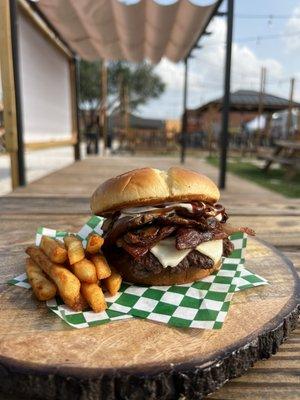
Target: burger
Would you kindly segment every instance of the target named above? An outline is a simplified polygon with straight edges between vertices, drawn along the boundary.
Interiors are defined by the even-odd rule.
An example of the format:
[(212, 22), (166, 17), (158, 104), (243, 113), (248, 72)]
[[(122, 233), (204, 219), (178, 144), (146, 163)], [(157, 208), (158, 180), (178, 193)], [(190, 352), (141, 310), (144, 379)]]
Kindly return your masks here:
[(152, 168), (136, 169), (110, 179), (101, 184), (92, 195), (91, 202), (91, 209), (94, 214), (106, 217), (103, 226), (105, 240), (103, 250), (108, 261), (122, 276), (125, 281), (142, 285), (164, 285), (183, 284), (199, 280), (220, 269), (222, 256), (228, 257), (234, 248), (229, 236), (232, 232), (241, 231), (254, 235), (253, 231), (248, 228), (236, 228), (227, 223), (228, 216), (223, 206), (219, 203), (220, 193), (215, 183), (203, 174), (177, 167), (173, 167), (165, 171)]

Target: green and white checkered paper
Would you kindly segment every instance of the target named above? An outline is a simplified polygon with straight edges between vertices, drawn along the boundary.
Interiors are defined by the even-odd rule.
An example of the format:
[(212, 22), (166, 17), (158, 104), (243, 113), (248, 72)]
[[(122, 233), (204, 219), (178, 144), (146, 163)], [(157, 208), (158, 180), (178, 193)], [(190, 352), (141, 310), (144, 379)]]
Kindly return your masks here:
[[(219, 271), (197, 282), (181, 285), (142, 287), (123, 282), (118, 294), (112, 297), (106, 296), (108, 309), (100, 313), (95, 313), (91, 311), (76, 312), (64, 305), (58, 296), (47, 302), (48, 308), (74, 328), (84, 328), (102, 324), (112, 321), (137, 317), (163, 323), (182, 328), (220, 329), (227, 315), (233, 294), (237, 291), (267, 284), (266, 280), (244, 268), (244, 255), (247, 243), (247, 235), (242, 233), (235, 233), (230, 238), (234, 244), (236, 250), (227, 258), (223, 258), (222, 266)], [(93, 216), (82, 228), (77, 234), (85, 247), (87, 236), (92, 232), (102, 234), (103, 217)], [(36, 235), (36, 245), (39, 245), (42, 235), (47, 235), (62, 240), (67, 233), (46, 228), (39, 228)], [(30, 288), (25, 272), (7, 283), (25, 288)]]

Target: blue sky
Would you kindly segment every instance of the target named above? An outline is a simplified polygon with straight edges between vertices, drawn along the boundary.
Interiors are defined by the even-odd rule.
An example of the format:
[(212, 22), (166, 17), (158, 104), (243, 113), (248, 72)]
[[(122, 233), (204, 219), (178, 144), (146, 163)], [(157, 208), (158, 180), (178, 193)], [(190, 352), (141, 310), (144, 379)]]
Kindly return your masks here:
[[(280, 96), (287, 97), (289, 92), (289, 78), (296, 77), (295, 92), (295, 100), (300, 101), (300, 0), (235, 0), (234, 42), (232, 68), (232, 86), (233, 90), (244, 88), (258, 90), (260, 79), (260, 70), (263, 65), (267, 68), (267, 80), (266, 91)], [(214, 98), (222, 95), (225, 32), (226, 32), (225, 18), (214, 18), (209, 28), (213, 33), (210, 37), (203, 38), (200, 43), (204, 45), (203, 49), (194, 51), (195, 59), (190, 60), (189, 67), (190, 74), (188, 100), (188, 107), (196, 107)], [(183, 67), (182, 63), (173, 64), (165, 59), (156, 68), (157, 72), (167, 84), (166, 92), (160, 99), (151, 101), (139, 109), (139, 115), (156, 118), (178, 118), (182, 111), (182, 101)], [(254, 15), (281, 15), (288, 16), (288, 18), (272, 18), (254, 19), (240, 18), (244, 15)], [(250, 37), (258, 37), (278, 34), (283, 36), (270, 39), (256, 39), (252, 41), (242, 40)], [(199, 0), (200, 4), (204, 2)]]

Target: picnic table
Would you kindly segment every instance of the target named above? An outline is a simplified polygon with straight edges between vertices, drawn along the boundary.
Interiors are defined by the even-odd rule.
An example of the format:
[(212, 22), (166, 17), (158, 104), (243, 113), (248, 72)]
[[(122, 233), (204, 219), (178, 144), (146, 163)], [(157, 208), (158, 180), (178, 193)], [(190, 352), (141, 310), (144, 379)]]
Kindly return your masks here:
[[(35, 231), (38, 226), (45, 226), (57, 229), (67, 229), (75, 232), (86, 221), (89, 214), (89, 197), (98, 184), (109, 177), (146, 164), (162, 169), (175, 164), (175, 159), (166, 157), (162, 158), (114, 157), (102, 158), (93, 157), (76, 163), (17, 190), (6, 196), (0, 198), (0, 243), (1, 293), (7, 289), (5, 283), (11, 276), (9, 266), (23, 259), (24, 248), (33, 241)], [(296, 269), (300, 274), (300, 245), (299, 241), (300, 231), (300, 201), (288, 199), (245, 181), (235, 176), (230, 176), (228, 180), (228, 189), (221, 194), (221, 201), (227, 209), (232, 223), (250, 226), (256, 230), (258, 236), (272, 244), (294, 262)], [(252, 400), (265, 399), (300, 399), (299, 369), (300, 359), (300, 325), (281, 347), (276, 355), (265, 361), (259, 361), (243, 376), (225, 384), (221, 389), (209, 396), (209, 399), (238, 399), (243, 398)], [(218, 170), (197, 159), (189, 159), (186, 166), (204, 173), (216, 180)], [(15, 400), (14, 398), (0, 394), (2, 400)]]
[(298, 141), (279, 140), (275, 142), (275, 148), (272, 155), (260, 155), (259, 158), (265, 160), (266, 162), (265, 166), (264, 166), (263, 170), (267, 172), (270, 168), (273, 163), (279, 163), (282, 167), (286, 168), (288, 177), (292, 177), (296, 172), (296, 171), (300, 169), (300, 142)]

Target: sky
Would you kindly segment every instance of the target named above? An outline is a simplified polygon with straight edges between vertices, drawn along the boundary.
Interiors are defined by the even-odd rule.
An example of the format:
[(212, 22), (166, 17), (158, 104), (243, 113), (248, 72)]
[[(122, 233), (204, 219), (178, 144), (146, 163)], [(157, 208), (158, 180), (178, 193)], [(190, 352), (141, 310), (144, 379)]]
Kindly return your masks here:
[[(295, 94), (294, 99), (300, 101), (300, 0), (235, 0), (231, 84), (232, 90), (245, 89), (259, 90), (261, 68), (265, 66), (267, 71), (266, 82), (266, 92), (288, 98), (290, 87), (290, 78), (295, 77)], [(188, 108), (195, 108), (215, 98), (222, 96), (223, 90), (223, 77), (226, 33), (226, 18), (215, 17), (211, 22), (208, 28), (212, 35), (202, 38), (199, 43), (204, 47), (193, 51), (194, 58), (189, 60), (188, 101)], [(138, 114), (145, 117), (167, 119), (180, 118), (183, 108), (183, 76), (184, 70), (183, 63), (175, 64), (164, 58), (154, 69), (166, 84), (165, 93), (158, 99), (152, 100), (138, 109)], [(264, 15), (272, 15), (275, 17), (257, 18), (247, 18), (251, 16)], [(203, 4), (204, 0), (193, 0), (193, 2)], [(221, 8), (225, 11), (226, 0)], [(266, 35), (275, 37), (264, 39)], [(165, 3), (171, 0), (159, 0)], [(211, 3), (209, 0), (205, 0), (206, 4)]]

